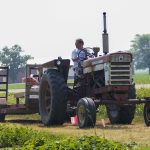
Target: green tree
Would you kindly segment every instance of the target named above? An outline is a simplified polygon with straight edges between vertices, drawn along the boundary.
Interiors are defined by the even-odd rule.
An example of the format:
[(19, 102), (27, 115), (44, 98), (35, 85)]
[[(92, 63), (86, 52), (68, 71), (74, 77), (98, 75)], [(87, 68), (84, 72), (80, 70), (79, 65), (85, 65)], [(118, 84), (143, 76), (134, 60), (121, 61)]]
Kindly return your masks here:
[(16, 80), (17, 75), (19, 70), (19, 68), (21, 68), (25, 67), (26, 64), (28, 60), (32, 59), (34, 58), (29, 55), (23, 55), (22, 53), (24, 52), (20, 46), (19, 45), (15, 45), (10, 48), (7, 47), (7, 46), (3, 48), (0, 52), (0, 61), (2, 66), (9, 66), (9, 74), (12, 81), (15, 82)]
[(135, 67), (138, 69), (143, 69), (148, 68), (149, 70), (149, 75), (150, 73), (150, 34), (144, 34), (140, 35), (138, 34), (136, 35), (135, 36), (135, 37), (133, 41), (130, 42), (132, 42), (131, 49), (130, 49), (133, 54)]

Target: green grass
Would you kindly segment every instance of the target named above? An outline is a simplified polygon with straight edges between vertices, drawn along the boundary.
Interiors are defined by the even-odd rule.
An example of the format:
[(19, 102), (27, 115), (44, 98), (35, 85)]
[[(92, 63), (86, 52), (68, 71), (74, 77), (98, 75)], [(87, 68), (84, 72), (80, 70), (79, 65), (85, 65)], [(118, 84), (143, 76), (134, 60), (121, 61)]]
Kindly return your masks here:
[(23, 83), (19, 83), (15, 84), (9, 84), (8, 88), (11, 89), (24, 89), (25, 88), (25, 84)]
[(136, 92), (136, 97), (141, 98), (141, 99), (146, 97), (150, 97), (150, 88), (139, 88), (141, 89), (137, 89)]
[(136, 74), (132, 77), (134, 78), (134, 82), (137, 84), (150, 84), (150, 75), (148, 74)]
[[(23, 83), (18, 83), (14, 84), (8, 84), (8, 89), (25, 89), (25, 84)], [(2, 88), (6, 88), (6, 85), (0, 85), (1, 90)]]
[[(16, 100), (14, 96), (14, 93), (10, 93), (9, 91), (8, 96), (8, 104), (16, 104)], [(20, 98), (19, 101), (20, 104), (24, 104), (25, 100), (24, 98)], [(1, 92), (0, 95), (2, 94)]]

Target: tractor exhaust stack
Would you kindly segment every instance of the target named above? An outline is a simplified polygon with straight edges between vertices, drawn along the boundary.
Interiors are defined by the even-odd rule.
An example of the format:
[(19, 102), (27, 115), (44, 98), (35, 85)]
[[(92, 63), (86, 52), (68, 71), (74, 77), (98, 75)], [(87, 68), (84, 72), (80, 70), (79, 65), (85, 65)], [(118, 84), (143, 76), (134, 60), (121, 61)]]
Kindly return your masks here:
[(103, 52), (106, 56), (107, 53), (109, 53), (109, 42), (107, 30), (106, 25), (106, 12), (103, 13), (103, 18), (104, 28), (102, 36), (103, 42)]

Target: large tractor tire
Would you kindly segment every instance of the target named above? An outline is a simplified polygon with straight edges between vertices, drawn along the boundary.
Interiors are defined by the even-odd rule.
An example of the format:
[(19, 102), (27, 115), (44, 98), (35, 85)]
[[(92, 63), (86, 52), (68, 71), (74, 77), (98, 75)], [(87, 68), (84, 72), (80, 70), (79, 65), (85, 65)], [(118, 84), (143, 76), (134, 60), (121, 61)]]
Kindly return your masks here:
[(150, 126), (150, 103), (146, 103), (144, 106), (144, 120), (146, 125), (149, 126)]
[(44, 125), (60, 125), (64, 123), (65, 114), (67, 105), (67, 96), (66, 98), (67, 87), (63, 77), (61, 75), (57, 70), (51, 69), (50, 69), (42, 76), (40, 84), (40, 91), (39, 96), (40, 94), (39, 103), (39, 109), (41, 117), (41, 119)]
[(96, 122), (96, 109), (94, 101), (90, 98), (82, 98), (78, 101), (77, 108), (77, 112), (78, 122), (79, 128), (94, 127)]
[[(107, 112), (109, 119), (112, 124), (131, 124), (133, 119), (134, 119), (135, 110), (136, 108), (135, 104), (129, 105), (125, 105), (121, 106), (114, 104), (113, 105), (109, 105), (105, 108), (107, 108)], [(129, 92), (128, 97), (130, 99), (135, 99), (136, 97), (136, 93), (135, 84), (133, 84)]]
[(131, 124), (133, 119), (134, 119), (135, 109), (136, 109), (135, 105), (124, 105), (126, 106), (121, 106), (120, 113), (120, 118), (118, 122), (118, 123), (123, 124)]

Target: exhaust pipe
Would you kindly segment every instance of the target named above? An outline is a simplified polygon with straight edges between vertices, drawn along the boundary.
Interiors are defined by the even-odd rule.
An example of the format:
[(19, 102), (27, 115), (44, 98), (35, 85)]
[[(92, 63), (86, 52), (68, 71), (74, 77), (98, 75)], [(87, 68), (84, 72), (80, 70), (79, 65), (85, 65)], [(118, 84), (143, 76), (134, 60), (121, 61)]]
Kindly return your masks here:
[(103, 42), (103, 52), (106, 56), (107, 53), (109, 53), (109, 42), (107, 30), (106, 25), (106, 12), (103, 12), (103, 18), (104, 28), (102, 36)]

